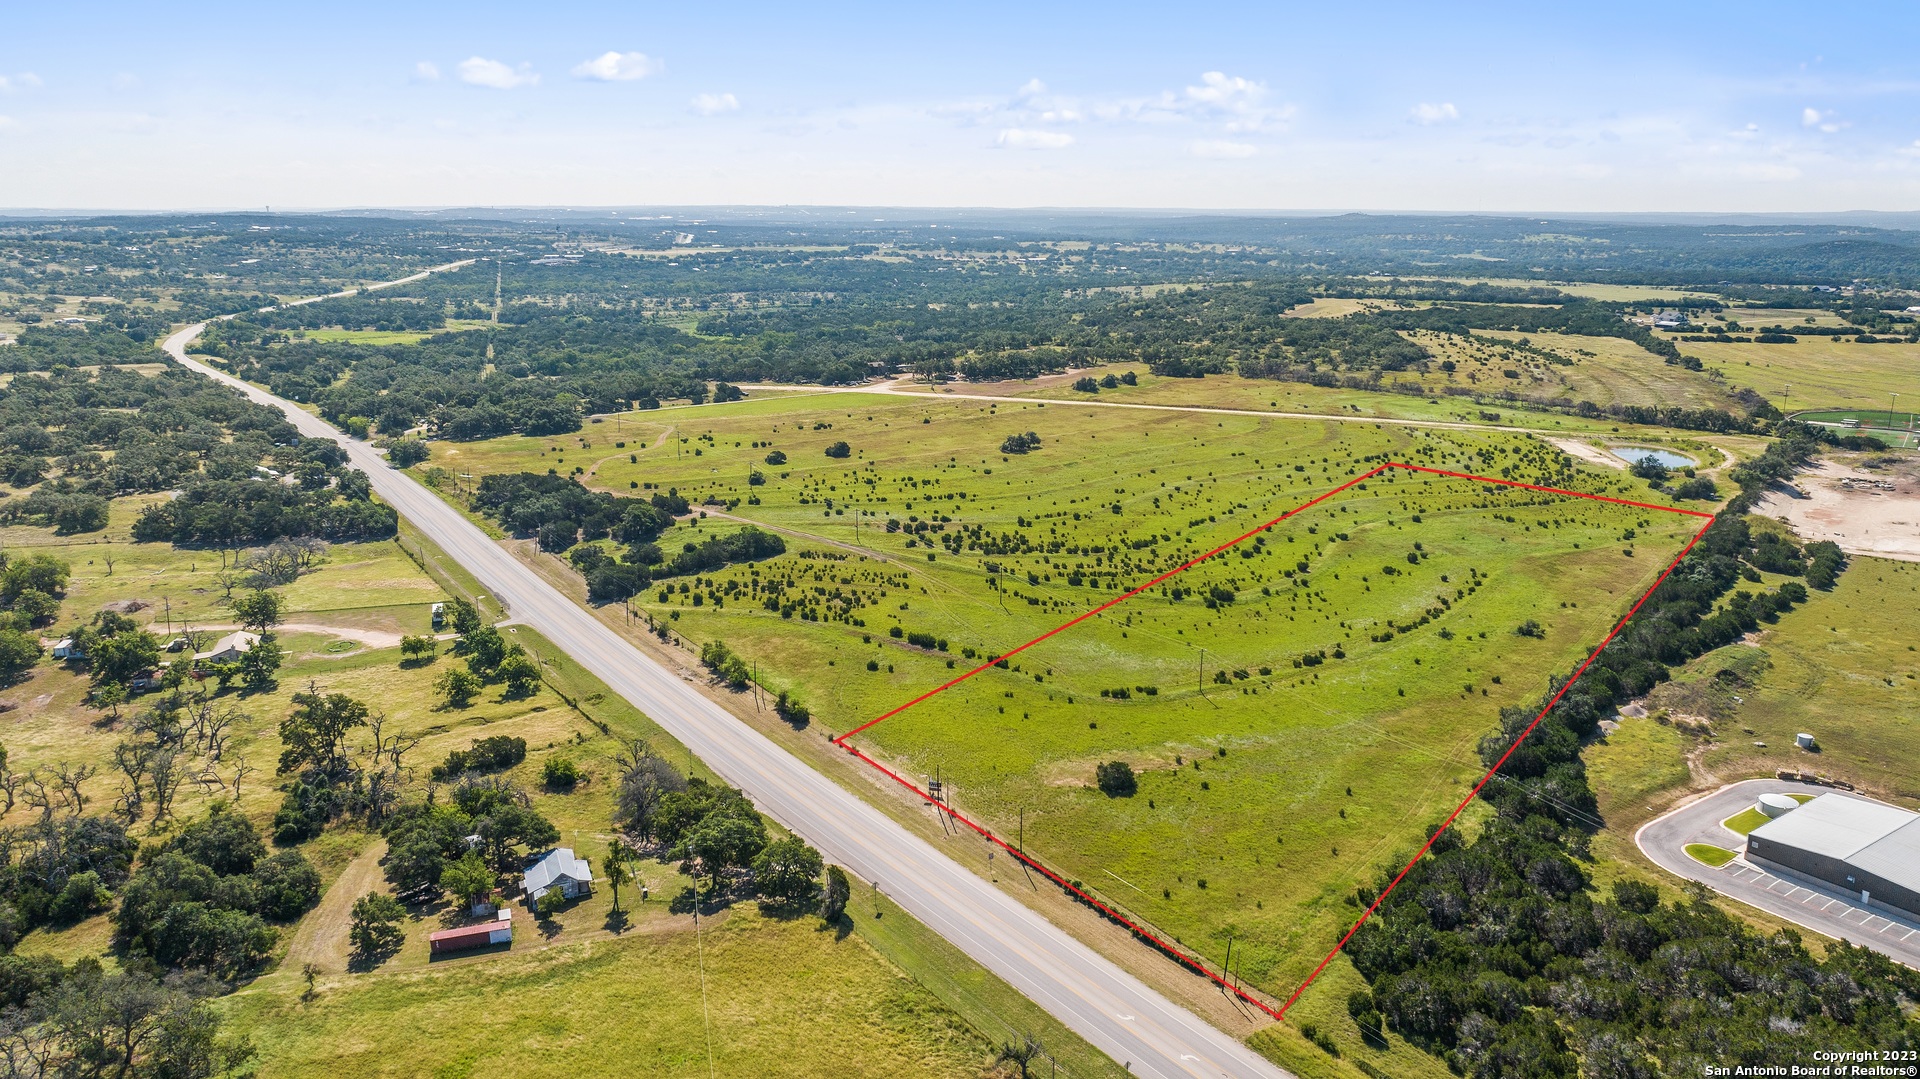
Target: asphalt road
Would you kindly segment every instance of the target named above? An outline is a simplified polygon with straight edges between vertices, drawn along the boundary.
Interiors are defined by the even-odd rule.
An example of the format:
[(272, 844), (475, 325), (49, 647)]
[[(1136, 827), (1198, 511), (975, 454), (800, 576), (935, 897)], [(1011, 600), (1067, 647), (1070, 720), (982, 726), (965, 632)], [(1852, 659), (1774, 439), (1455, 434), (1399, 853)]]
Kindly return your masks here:
[(1644, 825), (1634, 836), (1638, 847), (1655, 863), (1678, 876), (1703, 883), (1719, 893), (1819, 933), (1876, 950), (1905, 965), (1920, 969), (1920, 919), (1899, 918), (1880, 908), (1861, 909), (1856, 894), (1839, 887), (1813, 885), (1802, 879), (1785, 879), (1741, 857), (1721, 868), (1710, 867), (1693, 859), (1683, 851), (1688, 843), (1703, 843), (1743, 853), (1744, 838), (1723, 827), (1720, 822), (1754, 805), (1759, 796), (1766, 793), (1823, 794), (1831, 788), (1775, 779), (1757, 779), (1735, 783), (1697, 799)]
[(429, 536), (501, 600), (513, 620), (530, 625), (677, 738), (718, 774), (747, 793), (760, 809), (896, 901), (901, 907), (1135, 1074), (1153, 1076), (1292, 1076), (1152, 989), (732, 716), (562, 595), (406, 473), (393, 469), (371, 448), (291, 403), (186, 357), (186, 347), (204, 328), (204, 322), (173, 334), (163, 346), (180, 363), (284, 412), (302, 434), (338, 441), (381, 498)]

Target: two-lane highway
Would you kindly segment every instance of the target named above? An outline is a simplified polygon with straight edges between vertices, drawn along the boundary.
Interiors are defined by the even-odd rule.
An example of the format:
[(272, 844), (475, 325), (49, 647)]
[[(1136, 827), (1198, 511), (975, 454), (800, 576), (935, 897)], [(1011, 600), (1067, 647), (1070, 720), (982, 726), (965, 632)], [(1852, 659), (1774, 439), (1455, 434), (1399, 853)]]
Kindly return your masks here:
[(737, 719), (558, 592), (427, 489), (387, 464), (381, 454), (293, 404), (187, 357), (186, 350), (205, 323), (175, 333), (163, 346), (178, 362), (283, 412), (303, 434), (338, 441), (381, 496), (503, 601), (513, 618), (537, 630), (682, 742), (719, 775), (748, 793), (759, 808), (822, 850), (828, 858), (876, 884), (900, 906), (1136, 1074), (1155, 1076), (1289, 1077), (1239, 1042), (1164, 997)]

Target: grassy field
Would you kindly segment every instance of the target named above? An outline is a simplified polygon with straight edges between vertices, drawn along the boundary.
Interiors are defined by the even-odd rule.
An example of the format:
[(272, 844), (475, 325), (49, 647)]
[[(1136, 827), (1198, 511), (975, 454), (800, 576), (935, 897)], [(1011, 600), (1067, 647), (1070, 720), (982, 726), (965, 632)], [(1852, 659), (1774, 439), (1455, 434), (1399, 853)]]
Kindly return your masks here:
[[(1910, 763), (1920, 757), (1920, 654), (1914, 651), (1920, 616), (1920, 564), (1855, 556), (1831, 592), (1814, 591), (1806, 605), (1759, 632), (1752, 644), (1734, 644), (1689, 663), (1654, 693), (1648, 704), (1698, 716), (1712, 724), (1714, 740), (1698, 749), (1702, 769), (1723, 781), (1790, 768), (1849, 780), (1881, 796), (1911, 804), (1920, 800), (1920, 780)], [(1818, 752), (1796, 749), (1795, 734), (1805, 731), (1817, 736)], [(1666, 748), (1670, 754), (1682, 754), (1687, 739)]]
[(705, 922), (698, 936), (689, 928), (662, 932), (646, 919), (619, 938), (533, 947), (323, 984), (315, 999), (303, 1002), (292, 971), (258, 982), (223, 1002), (238, 1028), (249, 1030), (261, 1053), (258, 1075), (264, 1076), (432, 1076), (438, 1079), (476, 1075), (577, 1076), (581, 1074), (863, 1076), (926, 1075), (972, 1077), (986, 1073), (993, 1055), (989, 1042), (883, 959), (860, 936), (842, 938), (812, 918), (779, 922), (742, 907)]
[[(916, 776), (941, 774), (962, 810), (1027, 846), (1102, 895), (1217, 960), (1231, 938), (1242, 977), (1271, 989), (1302, 976), (1345, 911), (1341, 897), (1454, 804), (1479, 766), (1472, 747), (1503, 705), (1532, 699), (1549, 673), (1575, 663), (1695, 526), (1688, 518), (1398, 473), (1355, 489), (1201, 568), (873, 729), (860, 740)], [(759, 667), (764, 684), (798, 691), (827, 731), (843, 732), (1140, 582), (1236, 536), (1390, 456), (1453, 468), (1521, 475), (1557, 462), (1558, 453), (1528, 438), (1259, 418), (839, 395), (830, 399), (745, 402), (641, 420), (679, 422), (664, 445), (626, 418), (624, 449), (604, 426), (572, 437), (435, 446), (436, 463), (471, 472), (556, 468), (616, 492), (651, 483), (715, 505), (662, 540), (667, 549), (749, 519), (787, 533), (788, 555), (647, 591), (638, 605), (696, 642), (722, 638)], [(1112, 800), (1091, 788), (1095, 763), (1125, 759), (1141, 775), (1138, 795)], [(1581, 473), (1574, 483), (1630, 497), (1650, 497), (1645, 486), (1618, 474)], [(1007, 434), (1039, 430), (1044, 447), (1023, 457), (995, 452)], [(824, 446), (844, 438), (855, 452), (844, 464), (823, 456)], [(932, 648), (889, 636), (892, 628), (934, 635)], [(1538, 639), (1514, 632), (1528, 618), (1543, 624)], [(762, 462), (771, 447), (789, 455), (785, 466)]]
[[(1522, 403), (1501, 401), (1482, 406), (1467, 398), (1319, 387), (1298, 383), (1217, 375), (1201, 379), (1159, 378), (1138, 365), (1110, 365), (1112, 372), (1134, 369), (1139, 385), (1103, 389), (1097, 398), (1071, 388), (1069, 378), (1054, 377), (1028, 382), (984, 383), (957, 387), (954, 391), (1062, 400), (1290, 412), (1526, 428), (1559, 434), (1607, 434), (1624, 430), (1660, 434), (1663, 430), (1526, 408)], [(1724, 404), (1726, 390), (1702, 375), (1666, 365), (1649, 354), (1620, 363), (1616, 372), (1589, 358), (1572, 367), (1504, 359), (1488, 334), (1477, 334), (1470, 349), (1460, 337), (1423, 333), (1415, 336), (1439, 353), (1453, 356), (1459, 369), (1451, 379), (1443, 372), (1397, 374), (1390, 380), (1420, 385), (1425, 393), (1439, 395), (1447, 385), (1474, 388), (1493, 396), (1505, 389), (1545, 398), (1563, 396), (1568, 404), (1584, 399), (1602, 403), (1656, 404), (1677, 401)], [(1616, 350), (1632, 345), (1612, 339), (1561, 338)], [(1524, 374), (1520, 380), (1507, 380), (1502, 372), (1510, 367)]]
[[(1876, 343), (1868, 344), (1822, 336), (1802, 336), (1793, 344), (1689, 342), (1680, 345), (1686, 353), (1697, 356), (1732, 384), (1755, 389), (1784, 410), (1843, 408), (1889, 408), (1889, 395), (1896, 392), (1911, 405), (1920, 395), (1920, 345)], [(1742, 312), (1742, 325), (1751, 324)]]

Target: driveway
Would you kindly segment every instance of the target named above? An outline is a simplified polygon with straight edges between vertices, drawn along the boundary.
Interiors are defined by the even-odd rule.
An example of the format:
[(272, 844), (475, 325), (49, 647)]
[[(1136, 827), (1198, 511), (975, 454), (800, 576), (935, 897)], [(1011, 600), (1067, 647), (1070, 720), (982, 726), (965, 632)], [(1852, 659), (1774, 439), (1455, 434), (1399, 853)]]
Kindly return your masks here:
[(1702, 883), (1719, 893), (1813, 931), (1876, 950), (1905, 965), (1920, 969), (1920, 919), (1892, 917), (1881, 908), (1865, 909), (1845, 889), (1810, 885), (1799, 879), (1785, 879), (1748, 862), (1743, 855), (1718, 869), (1696, 861), (1683, 851), (1687, 844), (1704, 843), (1743, 853), (1745, 839), (1719, 823), (1754, 805), (1760, 795), (1768, 793), (1821, 794), (1832, 788), (1776, 779), (1755, 779), (1732, 784), (1670, 812), (1644, 825), (1634, 836), (1641, 851), (1662, 868), (1684, 878)]

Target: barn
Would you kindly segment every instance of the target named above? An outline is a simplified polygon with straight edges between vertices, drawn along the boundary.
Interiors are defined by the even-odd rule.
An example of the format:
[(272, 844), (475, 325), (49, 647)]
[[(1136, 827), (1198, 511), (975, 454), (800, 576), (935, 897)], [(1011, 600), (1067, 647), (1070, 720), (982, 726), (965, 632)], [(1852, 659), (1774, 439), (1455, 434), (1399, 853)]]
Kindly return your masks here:
[(1826, 793), (1760, 826), (1748, 835), (1746, 859), (1762, 868), (1832, 886), (1856, 896), (1863, 906), (1881, 906), (1908, 917), (1920, 917), (1920, 815), (1894, 806), (1836, 793)]
[(496, 920), (435, 932), (429, 936), (430, 955), (436, 956), (490, 946), (496, 944), (510, 944), (512, 937), (511, 910), (501, 910)]

